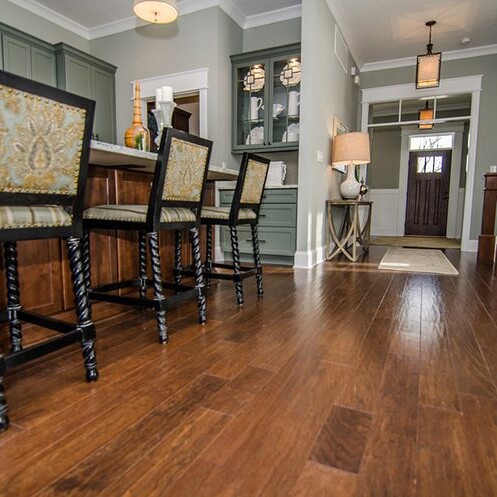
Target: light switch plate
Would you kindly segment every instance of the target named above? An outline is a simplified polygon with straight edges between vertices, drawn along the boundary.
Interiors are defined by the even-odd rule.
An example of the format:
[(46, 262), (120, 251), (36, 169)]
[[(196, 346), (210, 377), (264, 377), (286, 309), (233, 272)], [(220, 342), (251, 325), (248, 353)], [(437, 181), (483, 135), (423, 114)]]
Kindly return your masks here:
[(317, 162), (319, 163), (323, 163), (324, 161), (324, 155), (323, 151), (319, 150), (317, 150)]

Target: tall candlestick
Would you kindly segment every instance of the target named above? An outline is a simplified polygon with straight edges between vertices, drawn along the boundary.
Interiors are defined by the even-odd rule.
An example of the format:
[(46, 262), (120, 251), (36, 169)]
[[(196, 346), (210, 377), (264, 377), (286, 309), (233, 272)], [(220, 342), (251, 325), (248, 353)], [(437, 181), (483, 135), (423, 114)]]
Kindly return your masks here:
[(173, 88), (169, 86), (163, 86), (162, 89), (162, 99), (161, 97), (160, 101), (173, 101)]

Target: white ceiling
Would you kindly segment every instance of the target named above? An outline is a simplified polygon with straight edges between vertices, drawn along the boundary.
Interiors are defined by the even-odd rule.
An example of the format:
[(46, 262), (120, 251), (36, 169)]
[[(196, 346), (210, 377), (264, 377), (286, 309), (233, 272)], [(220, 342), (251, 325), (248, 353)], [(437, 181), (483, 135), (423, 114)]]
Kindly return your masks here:
[[(424, 52), (428, 36), (428, 30), (425, 26), (425, 22), (433, 19), (437, 21), (433, 34), (434, 50), (444, 52), (493, 45), (492, 49), (497, 48), (497, 0), (326, 0), (339, 25), (359, 68), (366, 63), (411, 57)], [(132, 13), (132, 0), (9, 0), (47, 18), (89, 39), (133, 28), (138, 24)], [(301, 16), (301, 0), (178, 0), (180, 15), (216, 5), (224, 9), (240, 26), (247, 28)], [(460, 40), (466, 37), (473, 39), (469, 45), (461, 45)]]
[[(132, 8), (133, 0), (35, 0), (36, 2), (89, 29), (106, 24), (128, 18), (133, 15)], [(230, 9), (237, 11), (244, 18), (286, 8), (301, 4), (301, 0), (227, 0)], [(218, 2), (206, 0), (178, 0), (179, 11), (186, 11), (197, 10), (217, 4)]]
[[(338, 21), (354, 55), (359, 65), (365, 63), (413, 56), (425, 51), (428, 38), (428, 29), (425, 25), (425, 21), (436, 20), (437, 24), (433, 29), (434, 51), (448, 51), (497, 44), (497, 0), (327, 0)], [(461, 45), (460, 40), (465, 37), (470, 37), (473, 41), (468, 45)]]

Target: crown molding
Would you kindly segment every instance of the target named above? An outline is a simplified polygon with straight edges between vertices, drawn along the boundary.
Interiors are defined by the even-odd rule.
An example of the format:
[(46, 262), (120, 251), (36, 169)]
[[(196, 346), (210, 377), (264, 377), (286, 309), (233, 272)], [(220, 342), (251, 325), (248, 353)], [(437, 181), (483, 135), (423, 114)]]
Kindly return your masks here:
[(246, 17), (236, 5), (230, 0), (219, 0), (217, 3), (220, 8), (235, 22), (243, 29), (246, 21)]
[[(89, 28), (82, 25), (33, 0), (8, 0), (8, 1), (45, 19), (87, 40), (91, 40), (115, 34), (148, 24), (133, 16)], [(179, 15), (185, 15), (217, 6), (221, 9), (243, 29), (247, 29), (290, 19), (301, 17), (302, 7), (298, 5), (251, 16), (245, 16), (237, 6), (230, 0), (183, 0), (178, 2)]]
[(45, 6), (34, 0), (8, 0), (9, 2), (51, 22), (85, 39), (89, 40), (90, 38), (88, 28)]
[(244, 29), (248, 29), (274, 23), (301, 17), (302, 15), (302, 4), (292, 6), (267, 12), (246, 17), (243, 27)]
[[(458, 60), (475, 57), (497, 54), (497, 44), (489, 45), (449, 51), (442, 52), (442, 61)], [(402, 58), (392, 59), (381, 61), (364, 63), (359, 72), (367, 72), (413, 66), (416, 66), (416, 56)]]

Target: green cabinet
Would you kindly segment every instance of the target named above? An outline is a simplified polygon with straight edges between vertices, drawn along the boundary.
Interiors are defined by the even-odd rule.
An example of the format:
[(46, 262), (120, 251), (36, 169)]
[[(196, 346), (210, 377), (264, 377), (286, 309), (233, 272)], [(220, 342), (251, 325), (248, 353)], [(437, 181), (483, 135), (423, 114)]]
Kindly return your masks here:
[(300, 96), (301, 72), (300, 43), (281, 47), (231, 56), (232, 66), (233, 92), (232, 102), (233, 108), (233, 122), (232, 153), (294, 150), (298, 149), (300, 129)]
[[(293, 265), (296, 246), (297, 191), (297, 190), (298, 189), (265, 189), (260, 212), (258, 230), (261, 256), (264, 263), (287, 265)], [(238, 229), (240, 252), (243, 261), (253, 261), (250, 227), (241, 225)], [(231, 248), (229, 231), (227, 227), (221, 227), (221, 235), (220, 242), (222, 251), (228, 260), (231, 256)], [(220, 195), (221, 206), (230, 206), (233, 198), (234, 190), (221, 190)]]
[(55, 46), (57, 66), (57, 79), (59, 87), (73, 93), (95, 100), (96, 104), (93, 134), (95, 139), (106, 142), (115, 143), (116, 137), (116, 129), (115, 114), (116, 110), (115, 97), (115, 75), (116, 67), (108, 63), (87, 54), (65, 44), (61, 43)]
[(56, 66), (55, 53), (52, 45), (26, 35), (0, 23), (1, 51), (1, 55), (2, 69), (11, 73), (37, 81), (52, 86), (56, 86)]

